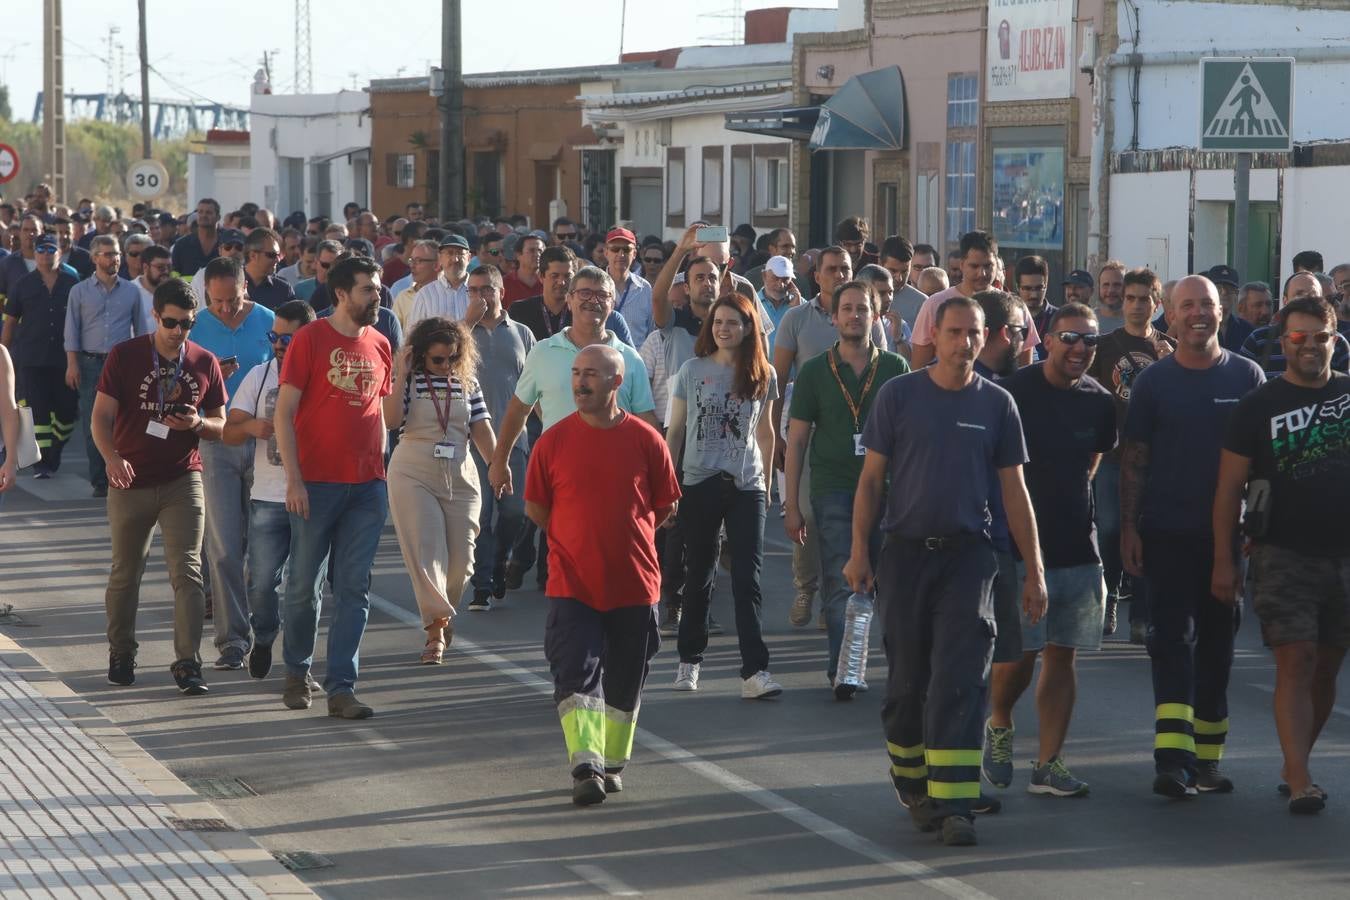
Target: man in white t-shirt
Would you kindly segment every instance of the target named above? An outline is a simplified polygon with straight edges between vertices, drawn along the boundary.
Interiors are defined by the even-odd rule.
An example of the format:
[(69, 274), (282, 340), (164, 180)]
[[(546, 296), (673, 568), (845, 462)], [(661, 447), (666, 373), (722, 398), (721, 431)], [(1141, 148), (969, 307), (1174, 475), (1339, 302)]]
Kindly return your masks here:
[(271, 668), (273, 644), (280, 629), (280, 587), (290, 545), (290, 516), (285, 507), (286, 478), (272, 423), (278, 393), (279, 375), (284, 356), (294, 333), (317, 317), (312, 309), (304, 300), (292, 300), (277, 308), (272, 332), (268, 335), (275, 358), (251, 368), (239, 386), (232, 400), (223, 435), (224, 444), (241, 445), (252, 438), (255, 449), (248, 530), (247, 597), (254, 640), (247, 664), (253, 678), (265, 678)]

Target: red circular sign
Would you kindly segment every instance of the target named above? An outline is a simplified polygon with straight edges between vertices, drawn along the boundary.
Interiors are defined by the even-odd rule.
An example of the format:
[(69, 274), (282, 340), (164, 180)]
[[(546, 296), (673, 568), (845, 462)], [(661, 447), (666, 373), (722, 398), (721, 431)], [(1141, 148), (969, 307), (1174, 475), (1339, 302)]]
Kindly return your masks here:
[(0, 143), (0, 184), (6, 183), (16, 177), (20, 168), (20, 162), (18, 153), (14, 148), (6, 144)]

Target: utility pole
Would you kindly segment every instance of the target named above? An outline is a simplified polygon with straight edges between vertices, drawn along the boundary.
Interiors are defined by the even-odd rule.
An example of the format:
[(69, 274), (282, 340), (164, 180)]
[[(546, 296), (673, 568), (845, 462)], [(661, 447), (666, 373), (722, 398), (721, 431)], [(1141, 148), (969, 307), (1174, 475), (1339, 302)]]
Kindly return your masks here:
[(443, 223), (460, 217), (464, 213), (463, 134), (463, 89), (461, 51), (461, 0), (442, 0), (442, 67), (444, 74), (444, 92), (441, 98), (441, 134), (439, 164), (438, 216)]
[(141, 92), (141, 124), (143, 151), (143, 158), (147, 159), (152, 158), (150, 112), (149, 75), (146, 0), (138, 0), (140, 76)]
[(65, 202), (66, 180), (64, 126), (64, 111), (63, 38), (61, 0), (44, 0), (44, 27), (43, 168), (49, 179), (56, 202)]
[(1234, 175), (1234, 196), (1233, 266), (1237, 269), (1239, 280), (1250, 280), (1248, 276), (1250, 192), (1250, 169), (1253, 155), (1249, 152), (1238, 152), (1236, 156)]

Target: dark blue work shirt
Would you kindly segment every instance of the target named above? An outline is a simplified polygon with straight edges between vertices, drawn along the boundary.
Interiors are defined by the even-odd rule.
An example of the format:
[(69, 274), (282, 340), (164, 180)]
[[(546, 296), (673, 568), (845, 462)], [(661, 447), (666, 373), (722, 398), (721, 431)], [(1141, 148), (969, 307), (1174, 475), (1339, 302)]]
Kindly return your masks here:
[(12, 343), (16, 365), (24, 367), (54, 366), (65, 367), (64, 332), (68, 298), (71, 290), (77, 283), (76, 277), (64, 270), (58, 268), (52, 290), (48, 290), (39, 271), (35, 271), (22, 277), (6, 297), (4, 314), (17, 320)]
[(274, 275), (267, 276), (260, 282), (255, 283), (245, 272), (247, 292), (249, 299), (262, 306), (274, 311), (286, 302), (295, 299), (295, 294), (291, 285)]
[(197, 229), (193, 229), (190, 233), (174, 242), (171, 251), (172, 270), (185, 278), (191, 278), (212, 259), (217, 258), (220, 254), (219, 239), (215, 241), (209, 253), (204, 250), (198, 237)]

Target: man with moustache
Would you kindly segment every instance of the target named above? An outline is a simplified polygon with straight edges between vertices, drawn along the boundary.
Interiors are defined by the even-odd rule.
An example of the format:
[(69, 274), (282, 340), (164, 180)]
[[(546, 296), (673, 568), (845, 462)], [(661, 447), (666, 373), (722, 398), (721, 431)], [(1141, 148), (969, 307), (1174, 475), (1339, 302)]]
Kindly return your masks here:
[(1090, 306), (1096, 284), (1090, 272), (1080, 269), (1076, 269), (1069, 272), (1065, 277), (1062, 283), (1063, 294), (1065, 303), (1078, 303)]
[(1273, 300), (1269, 286), (1263, 282), (1253, 280), (1242, 287), (1236, 309), (1237, 315), (1247, 322), (1253, 329), (1269, 325), (1273, 312)]
[(142, 250), (142, 263), (140, 276), (135, 279), (134, 283), (140, 291), (147, 307), (152, 305), (154, 290), (172, 275), (171, 253), (167, 249), (156, 244)]
[[(1283, 327), (1282, 316), (1277, 313), (1268, 325), (1254, 329), (1242, 346), (1241, 355), (1258, 363), (1269, 378), (1274, 378), (1285, 370), (1285, 358), (1279, 337)], [(1324, 287), (1313, 272), (1298, 272), (1287, 279), (1284, 286), (1281, 307), (1287, 305), (1296, 299), (1307, 297), (1325, 299)], [(1334, 371), (1345, 372), (1350, 368), (1350, 345), (1340, 332), (1333, 341), (1331, 366)]]
[[(629, 375), (645, 381), (645, 373), (627, 371), (624, 354), (612, 346), (593, 342), (575, 352), (569, 367), (570, 392), (576, 409), (545, 432), (532, 452), (525, 489), (526, 511), (569, 565), (552, 566), (548, 580), (545, 649), (554, 681), (554, 698), (565, 736), (572, 778), (572, 801), (579, 806), (598, 804), (624, 788), (621, 775), (630, 757), (641, 695), (651, 660), (660, 645), (655, 608), (659, 595), (660, 571), (654, 548), (656, 529), (673, 514), (681, 491), (665, 442), (651, 426), (623, 410), (618, 396)], [(593, 333), (604, 320), (594, 311), (579, 311), (573, 329), (588, 328)], [(588, 267), (577, 275), (587, 285), (613, 284), (602, 270)], [(605, 460), (609, 477), (595, 479), (583, 460)]]
[(1218, 346), (1219, 300), (1215, 287), (1206, 277), (1193, 275), (1179, 280), (1171, 295), (1179, 334), (1176, 351), (1148, 367), (1134, 379), (1123, 434), (1121, 465), (1121, 548), (1124, 567), (1130, 574), (1147, 579), (1149, 602), (1148, 650), (1152, 663), (1155, 705), (1154, 793), (1177, 799), (1234, 789), (1232, 781), (1218, 770), (1229, 726), (1227, 692), (1237, 620), (1233, 597), (1215, 598), (1211, 593), (1211, 567), (1215, 557), (1212, 513), (1221, 445), (1227, 420), (1240, 400), (1265, 380), (1257, 364)]
[[(1075, 653), (1100, 649), (1105, 595), (1093, 519), (1092, 478), (1102, 454), (1116, 445), (1115, 407), (1110, 394), (1087, 374), (1100, 336), (1094, 312), (1080, 304), (1068, 304), (1058, 309), (1047, 324), (1045, 345), (1048, 355), (1043, 362), (1027, 367), (1000, 382), (1017, 403), (1029, 454), (1025, 475), (1044, 558), (1048, 605), (1046, 614), (1038, 623), (1023, 615), (1020, 623), (1022, 656), (1016, 663), (993, 666), (989, 728), (1008, 729), (1008, 757), (1011, 753), (1014, 705), (1031, 684), (1038, 655), (1042, 663), (1036, 693), (1040, 746), (1027, 791), (1057, 797), (1087, 796), (1089, 785), (1074, 776), (1063, 760), (1062, 752), (1076, 697)], [(999, 777), (1006, 784), (1012, 779), (1010, 770)], [(1024, 574), (1024, 565), (1018, 560), (1018, 575)]]
[(1123, 282), (1126, 267), (1119, 260), (1109, 260), (1100, 267), (1097, 280), (1098, 298), (1095, 310), (1099, 318), (1099, 325), (1103, 333), (1109, 333), (1122, 326)]
[[(385, 428), (380, 400), (391, 392), (392, 355), (388, 340), (373, 328), (380, 308), (379, 268), (372, 260), (355, 255), (336, 263), (327, 281), (335, 301), (334, 314), (297, 332), (283, 364), (273, 426), (286, 477), (286, 507), (291, 516), (291, 555), (284, 615), (285, 706), (292, 709), (308, 709), (312, 703), (309, 679), (315, 648), (325, 561), (333, 570), (334, 611), (327, 642), (327, 669), (324, 684), (330, 718), (365, 719), (374, 711), (355, 697), (358, 653), (369, 611), (369, 578), (387, 511), (384, 457)], [(335, 454), (332, 443), (334, 434), (343, 435), (343, 452)]]
[(431, 317), (443, 317), (455, 321), (462, 321), (468, 308), (468, 300), (466, 279), (470, 254), (469, 242), (461, 235), (450, 234), (440, 241), (438, 257), (441, 271), (436, 278), (418, 290), (407, 318), (406, 330), (411, 330), (423, 319)]

